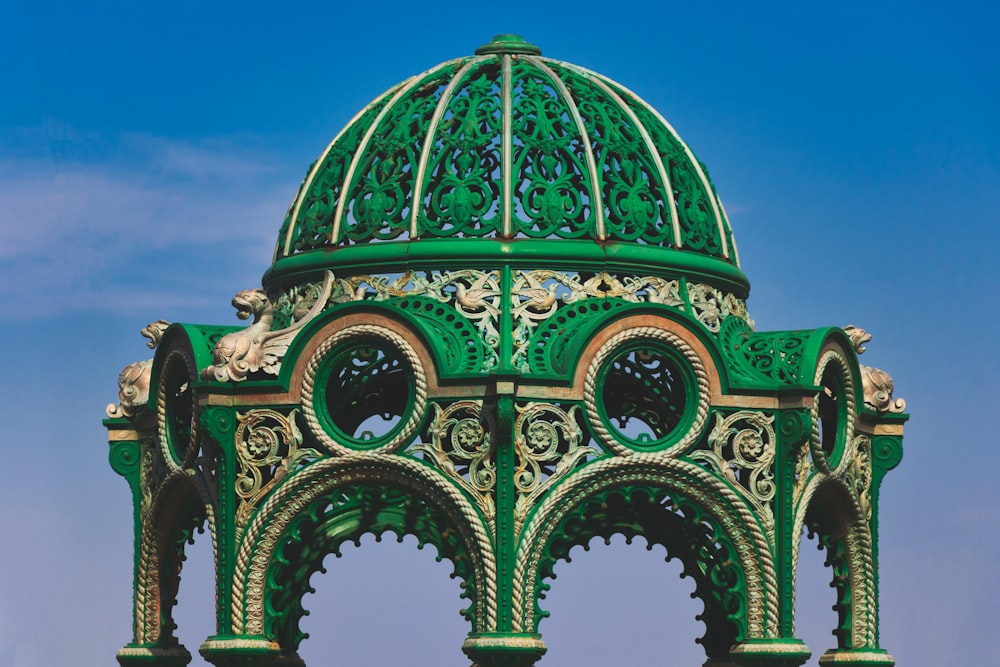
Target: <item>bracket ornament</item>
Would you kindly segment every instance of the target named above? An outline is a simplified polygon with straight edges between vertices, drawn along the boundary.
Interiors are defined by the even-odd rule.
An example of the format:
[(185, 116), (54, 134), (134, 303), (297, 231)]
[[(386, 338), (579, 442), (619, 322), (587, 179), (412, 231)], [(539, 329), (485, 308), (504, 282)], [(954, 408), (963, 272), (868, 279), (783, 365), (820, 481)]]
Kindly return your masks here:
[(233, 298), (232, 303), (239, 319), (255, 318), (250, 326), (242, 330), (225, 335), (216, 344), (212, 352), (213, 365), (201, 371), (201, 379), (225, 382), (238, 382), (246, 380), (252, 374), (260, 372), (270, 375), (278, 375), (282, 360), (291, 342), (299, 330), (325, 308), (333, 282), (333, 274), (327, 270), (320, 294), (306, 315), (286, 328), (273, 331), (274, 307), (265, 292), (259, 288), (240, 292)]
[[(132, 418), (138, 410), (148, 404), (153, 358), (130, 364), (123, 369), (119, 375), (118, 381), (119, 389), (118, 393), (119, 405), (109, 404), (106, 408), (106, 413), (109, 418)], [(161, 319), (149, 324), (139, 332), (148, 339), (147, 347), (154, 350), (169, 325), (167, 321)]]
[[(906, 408), (906, 402), (903, 398), (894, 399), (892, 395), (894, 390), (894, 385), (891, 377), (883, 370), (862, 364), (860, 364), (861, 375), (864, 398), (864, 404), (871, 409), (879, 413), (903, 413)], [(853, 325), (846, 325), (844, 329), (851, 341), (856, 353), (860, 355), (866, 351), (865, 344), (871, 341), (872, 337), (867, 331)]]

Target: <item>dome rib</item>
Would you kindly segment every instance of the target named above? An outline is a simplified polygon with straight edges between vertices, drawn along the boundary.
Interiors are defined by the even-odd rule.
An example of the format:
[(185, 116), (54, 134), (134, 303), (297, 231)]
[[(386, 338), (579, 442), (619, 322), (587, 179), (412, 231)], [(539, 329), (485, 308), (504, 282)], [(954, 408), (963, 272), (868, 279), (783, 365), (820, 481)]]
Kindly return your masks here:
[(468, 72), (490, 58), (486, 56), (476, 56), (461, 66), (441, 95), (429, 125), (422, 145), (421, 154), (415, 177), (411, 206), (410, 239), (417, 239), (420, 235), (418, 222), (422, 204), (426, 168), (432, 153), (437, 131), (441, 120), (447, 109), (456, 89), (463, 82)]
[[(282, 248), (285, 255), (290, 254), (292, 240), (296, 229), (301, 207), (305, 200), (305, 196), (312, 184), (315, 177), (322, 168), (329, 154), (343, 136), (370, 110), (376, 107), (408, 83), (412, 79), (408, 79), (395, 85), (374, 99), (351, 118), (330, 142), (325, 149), (313, 164), (302, 184), (297, 195), (290, 208), (290, 223), (286, 232), (283, 244), (279, 243), (278, 247)], [(278, 260), (276, 247), (276, 255), (274, 259)]]
[(510, 54), (503, 54), (502, 59), (502, 78), (501, 85), (502, 107), (502, 136), (501, 159), (501, 171), (503, 194), (501, 203), (502, 211), (502, 236), (509, 239), (512, 235), (512, 217), (511, 212), (513, 208), (512, 197), (512, 101), (512, 60)]
[[(654, 116), (672, 135), (675, 140), (682, 146), (686, 156), (696, 171), (712, 206), (718, 229), (723, 257), (730, 258), (728, 236), (724, 225), (724, 218), (720, 211), (715, 192), (710, 181), (702, 168), (700, 163), (688, 145), (680, 136), (673, 127), (657, 110), (628, 88), (615, 81), (615, 86)], [(566, 66), (582, 74), (588, 74), (600, 77), (589, 70), (567, 62)], [(725, 225), (729, 226), (726, 218)]]
[(523, 59), (533, 64), (548, 76), (557, 91), (561, 94), (573, 120), (583, 146), (589, 172), (589, 179), (591, 187), (591, 193), (590, 201), (595, 210), (595, 224), (597, 239), (602, 241), (606, 239), (603, 195), (598, 181), (597, 166), (590, 137), (576, 103), (572, 95), (563, 81), (540, 58), (524, 55)]
[(638, 130), (658, 172), (670, 213), (670, 221), (672, 226), (674, 239), (674, 247), (679, 248), (683, 247), (679, 221), (671, 183), (663, 163), (662, 158), (646, 128), (637, 117), (635, 113), (619, 95), (598, 76), (588, 77), (588, 81), (595, 84), (615, 100), (632, 121)]

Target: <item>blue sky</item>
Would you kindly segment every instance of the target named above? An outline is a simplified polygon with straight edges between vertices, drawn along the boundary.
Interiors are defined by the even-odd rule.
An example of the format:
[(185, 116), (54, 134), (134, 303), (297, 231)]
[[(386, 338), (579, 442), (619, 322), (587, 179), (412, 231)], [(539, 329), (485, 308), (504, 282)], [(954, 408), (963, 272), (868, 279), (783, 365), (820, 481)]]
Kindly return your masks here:
[[(995, 46), (996, 6), (986, 2), (698, 3), (306, 3), (295, 5), (6, 0), (0, 8), (0, 293), (5, 367), (0, 387), (7, 475), (0, 487), (0, 665), (109, 664), (130, 633), (131, 508), (127, 486), (107, 465), (103, 407), (114, 399), (119, 368), (148, 354), (137, 331), (153, 319), (237, 324), (229, 301), (235, 292), (258, 285), (287, 204), (309, 165), (346, 121), (375, 95), (410, 75), (471, 50), (500, 32), (519, 32), (552, 57), (586, 66), (623, 83), (662, 111), (707, 165), (730, 215), (752, 291), (749, 307), (761, 330), (856, 324), (875, 336), (863, 361), (889, 370), (911, 413), (902, 466), (887, 477), (882, 494), (882, 642), (902, 665), (990, 665), (994, 659), (1000, 583), (991, 573), (1000, 555), (991, 380), (999, 375), (1000, 285), (994, 272), (1000, 236), (1000, 55)], [(445, 565), (408, 541), (349, 550), (316, 585), (303, 654), (311, 663), (463, 665), (459, 589)], [(699, 664), (691, 587), (662, 553), (619, 543), (597, 546), (559, 567), (541, 630), (551, 650), (542, 665)], [(205, 536), (192, 547), (178, 611), (181, 638), (192, 651), (211, 631), (210, 551)], [(831, 645), (833, 593), (823, 584), (820, 554), (804, 552), (799, 633), (818, 655)]]

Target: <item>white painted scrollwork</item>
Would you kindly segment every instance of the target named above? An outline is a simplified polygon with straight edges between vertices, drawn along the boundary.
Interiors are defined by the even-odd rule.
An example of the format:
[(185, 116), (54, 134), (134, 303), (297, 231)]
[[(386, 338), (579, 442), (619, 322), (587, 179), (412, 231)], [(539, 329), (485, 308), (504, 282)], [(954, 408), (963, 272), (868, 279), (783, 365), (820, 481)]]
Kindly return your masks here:
[(578, 406), (571, 406), (568, 411), (552, 404), (533, 402), (516, 408), (517, 415), (514, 427), (514, 444), (517, 466), (514, 475), (514, 485), (519, 494), (515, 504), (515, 531), (519, 532), (528, 513), (535, 504), (537, 498), (589, 456), (596, 456), (599, 452), (594, 448), (583, 445), (584, 433), (578, 424)]
[(237, 426), (235, 436), (235, 447), (239, 469), (237, 473), (235, 489), (240, 501), (236, 514), (237, 529), (242, 529), (250, 515), (263, 497), (286, 476), (305, 461), (320, 457), (320, 452), (309, 448), (301, 448), (302, 436), (295, 422), (296, 410), (287, 415), (271, 409), (259, 409), (237, 414)]
[(484, 370), (495, 368), (498, 363), (498, 355), (500, 336), (498, 328), (502, 294), (499, 271), (482, 271), (472, 269), (448, 272), (422, 272), (412, 271), (394, 276), (378, 275), (358, 275), (334, 280), (329, 303), (346, 303), (365, 300), (381, 301), (406, 296), (425, 296), (453, 306), (457, 311), (473, 323), (486, 345), (486, 357), (484, 361)]
[(743, 410), (727, 415), (716, 413), (714, 425), (708, 436), (708, 449), (695, 451), (691, 455), (692, 459), (704, 462), (721, 475), (754, 505), (764, 520), (764, 525), (769, 537), (773, 539), (774, 519), (772, 503), (776, 490), (774, 478), (774, 462), (776, 443), (774, 428), (774, 416), (759, 412)]
[(428, 432), (431, 441), (413, 445), (408, 451), (423, 455), (451, 479), (458, 483), (475, 501), (492, 529), (495, 524), (496, 513), (493, 492), (496, 482), (496, 471), (494, 466), (491, 439), (481, 415), (482, 401), (465, 400), (443, 407), (436, 403), (431, 403), (432, 419)]

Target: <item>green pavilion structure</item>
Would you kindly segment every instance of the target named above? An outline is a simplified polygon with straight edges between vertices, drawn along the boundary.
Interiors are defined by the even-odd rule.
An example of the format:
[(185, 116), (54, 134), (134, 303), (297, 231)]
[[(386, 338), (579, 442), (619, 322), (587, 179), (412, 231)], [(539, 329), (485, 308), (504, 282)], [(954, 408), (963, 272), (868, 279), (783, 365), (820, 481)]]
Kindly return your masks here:
[(198, 650), (213, 665), (300, 665), (302, 599), (325, 557), (367, 533), (412, 535), (450, 561), (461, 581), (469, 633), (461, 649), (476, 666), (532, 665), (547, 651), (539, 627), (552, 568), (575, 546), (618, 533), (663, 546), (693, 580), (703, 609), (705, 665), (801, 666), (812, 653), (794, 634), (796, 564), (804, 531), (817, 535), (830, 568), (836, 619), (830, 646), (814, 647), (824, 665), (893, 665), (879, 643), (877, 538), (880, 484), (901, 458), (904, 409), (887, 374), (857, 361), (870, 337), (858, 327), (758, 332), (746, 309), (750, 283), (741, 270), (732, 229), (706, 170), (661, 114), (623, 86), (597, 73), (548, 57), (516, 35), (500, 35), (469, 56), (446, 62), (390, 88), (356, 115), (312, 164), (279, 229), (273, 261), (259, 287), (238, 293), (232, 302), (246, 327), (155, 322), (143, 331), (155, 356), (122, 370), (118, 404), (107, 408), (111, 466), (129, 482), (134, 504), (135, 557), (133, 638), (116, 656), (121, 665), (185, 665), (192, 656), (175, 638), (173, 613), (185, 545), (195, 530), (206, 529), (215, 555), (217, 628)]

